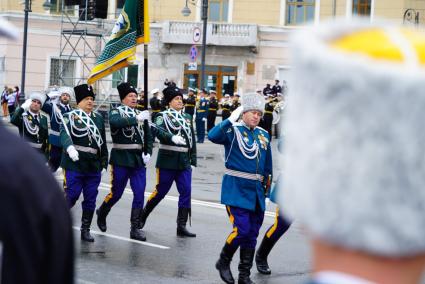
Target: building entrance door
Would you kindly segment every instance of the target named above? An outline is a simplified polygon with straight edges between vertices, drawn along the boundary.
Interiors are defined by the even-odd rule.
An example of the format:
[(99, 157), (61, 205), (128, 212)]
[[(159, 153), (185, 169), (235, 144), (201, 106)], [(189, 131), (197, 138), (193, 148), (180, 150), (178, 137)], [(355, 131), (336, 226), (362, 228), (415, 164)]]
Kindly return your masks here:
[[(207, 91), (214, 90), (217, 92), (217, 96), (219, 100), (224, 94), (228, 94), (232, 96), (237, 89), (237, 67), (225, 66), (221, 66), (205, 65), (205, 75), (206, 87)], [(201, 67), (198, 63), (196, 70), (190, 70), (188, 64), (185, 64), (184, 73), (184, 90), (190, 87), (199, 89), (201, 82)]]

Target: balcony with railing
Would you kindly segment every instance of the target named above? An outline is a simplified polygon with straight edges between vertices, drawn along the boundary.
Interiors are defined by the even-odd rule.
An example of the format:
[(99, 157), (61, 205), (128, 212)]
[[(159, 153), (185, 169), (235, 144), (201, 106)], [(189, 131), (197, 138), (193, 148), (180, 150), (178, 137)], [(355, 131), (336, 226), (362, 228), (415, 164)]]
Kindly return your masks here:
[[(256, 47), (258, 42), (257, 33), (257, 25), (247, 24), (212, 23), (208, 23), (207, 28), (207, 45), (228, 46), (251, 47)], [(166, 44), (194, 44), (193, 35), (194, 30), (197, 26), (202, 31), (202, 22), (187, 22), (167, 21), (163, 23), (162, 32), (162, 42)]]

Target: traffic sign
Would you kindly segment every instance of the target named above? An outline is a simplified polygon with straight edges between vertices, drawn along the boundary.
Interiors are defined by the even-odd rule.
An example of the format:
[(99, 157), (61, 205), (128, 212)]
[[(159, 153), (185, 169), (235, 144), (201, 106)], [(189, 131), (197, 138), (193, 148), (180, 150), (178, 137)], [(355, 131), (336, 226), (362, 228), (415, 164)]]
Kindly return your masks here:
[(196, 43), (200, 41), (201, 37), (201, 31), (199, 27), (194, 27), (193, 32), (193, 41)]
[(191, 60), (192, 61), (196, 61), (197, 57), (199, 53), (198, 54), (198, 50), (196, 46), (197, 45), (192, 45), (189, 52), (189, 56)]

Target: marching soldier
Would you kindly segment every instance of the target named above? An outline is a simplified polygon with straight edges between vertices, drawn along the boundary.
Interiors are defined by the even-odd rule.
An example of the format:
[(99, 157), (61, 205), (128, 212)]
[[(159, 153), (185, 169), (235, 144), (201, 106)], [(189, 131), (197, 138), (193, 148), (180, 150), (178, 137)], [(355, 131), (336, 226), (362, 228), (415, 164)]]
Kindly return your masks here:
[(272, 89), (270, 84), (266, 84), (266, 86), (263, 90), (263, 94), (264, 96), (268, 96), (273, 94), (273, 89)]
[[(255, 257), (256, 266), (259, 273), (267, 275), (271, 274), (271, 270), (268, 264), (267, 258), (271, 251), (274, 246), (277, 242), (290, 227), (292, 222), (287, 218), (283, 216), (279, 207), (280, 206), (276, 206), (276, 215), (274, 223), (268, 228), (258, 249), (257, 250)], [(282, 177), (280, 175), (275, 185), (270, 192), (269, 197), (271, 202), (277, 203), (277, 193), (281, 185), (281, 181)], [(283, 144), (283, 138), (281, 138), (278, 144), (278, 148), (279, 152), (282, 152)]]
[(190, 115), (191, 115), (193, 121), (193, 117), (195, 112), (196, 101), (196, 97), (193, 89), (189, 87), (188, 92), (188, 97), (185, 102), (184, 112)]
[(278, 93), (282, 93), (282, 88), (279, 84), (280, 81), (277, 79), (275, 80), (275, 84), (272, 88), (272, 94), (277, 95)]
[(136, 109), (140, 111), (144, 111), (145, 109), (144, 97), (145, 95), (143, 89), (138, 96), (137, 99), (137, 104)]
[(204, 143), (205, 135), (205, 123), (207, 119), (207, 114), (209, 106), (208, 99), (207, 101), (206, 95), (206, 91), (204, 90), (200, 90), (200, 96), (196, 110), (196, 120), (195, 118), (196, 125), (197, 143)]
[(186, 227), (187, 220), (191, 215), (191, 195), (192, 167), (196, 167), (197, 163), (195, 138), (191, 118), (188, 114), (182, 113), (183, 105), (183, 96), (178, 88), (170, 86), (163, 90), (165, 101), (169, 108), (157, 116), (155, 123), (159, 129), (166, 129), (172, 136), (171, 142), (167, 137), (158, 137), (160, 141), (158, 156), (156, 164), (157, 172), (157, 184), (154, 190), (150, 196), (142, 212), (140, 228), (143, 228), (149, 215), (169, 191), (175, 180), (179, 195), (177, 225), (177, 236), (186, 237), (196, 237), (196, 235), (188, 231)]
[(272, 137), (272, 129), (273, 113), (275, 105), (272, 96), (269, 96), (265, 105), (264, 115), (263, 116), (263, 127), (269, 134), (271, 140)]
[(212, 90), (210, 92), (209, 105), (207, 117), (207, 132), (208, 132), (215, 126), (215, 122), (217, 114), (218, 106), (218, 101), (216, 97), (216, 91)]
[(147, 110), (140, 112), (135, 109), (137, 102), (137, 92), (135, 88), (128, 83), (124, 82), (117, 86), (122, 104), (110, 111), (109, 119), (113, 144), (109, 163), (111, 166), (111, 187), (110, 192), (104, 199), (104, 201), (96, 212), (97, 216), (97, 224), (102, 232), (107, 231), (106, 218), (110, 210), (120, 200), (129, 179), (134, 198), (133, 199), (130, 221), (131, 225), (130, 238), (145, 242), (146, 238), (142, 231), (138, 228), (140, 220), (140, 215), (143, 208), (146, 183), (146, 166), (150, 159), (152, 152), (152, 144), (153, 142), (150, 127), (143, 127), (143, 122), (149, 119), (150, 116)]
[(234, 93), (232, 100), (232, 103), (230, 107), (230, 113), (231, 113), (235, 110), (241, 105), (239, 99), (240, 99), (240, 95), (238, 93)]
[(90, 235), (90, 228), (96, 204), (96, 199), (102, 174), (106, 171), (108, 160), (108, 154), (105, 136), (105, 129), (103, 119), (101, 115), (93, 111), (95, 95), (91, 86), (85, 84), (74, 87), (75, 96), (78, 108), (71, 111), (65, 114), (60, 134), (62, 147), (66, 150), (67, 155), (62, 155), (61, 167), (64, 169), (64, 186), (65, 196), (69, 207), (73, 208), (82, 191), (84, 198), (82, 205), (81, 234), (81, 240), (89, 242), (94, 242), (94, 238)]
[(38, 151), (44, 155), (47, 160), (48, 142), (48, 126), (47, 117), (40, 112), (41, 108), (45, 101), (46, 97), (44, 94), (38, 92), (34, 92), (30, 94), (30, 98), (25, 101), (12, 115), (11, 123), (18, 127), (20, 136), (24, 138), (30, 145), (30, 146)]
[(153, 96), (150, 100), (150, 104), (152, 111), (152, 115), (151, 113), (152, 119), (151, 117), (152, 121), (155, 121), (155, 119), (159, 112), (162, 110), (163, 106), (162, 100), (161, 100), (159, 96), (160, 94), (159, 89), (156, 88), (151, 91), (152, 96)]
[(60, 128), (62, 121), (63, 114), (68, 112), (71, 110), (70, 103), (71, 98), (74, 94), (73, 89), (68, 87), (61, 87), (58, 92), (54, 91), (49, 93), (45, 104), (43, 105), (42, 110), (47, 113), (50, 117), (50, 121), (49, 142), (50, 143), (49, 158), (48, 162), (52, 172), (56, 172), (60, 165), (62, 154), (63, 149), (60, 140)]
[(230, 115), (230, 110), (232, 103), (231, 99), (230, 101), (230, 96), (229, 94), (225, 94), (223, 99), (221, 103), (222, 115), (222, 121), (226, 120)]
[[(236, 250), (240, 247), (239, 279), (237, 283), (253, 283), (250, 279), (250, 271), (253, 261), (257, 237), (264, 218), (265, 204), (265, 197), (270, 183), (272, 172), (272, 155), (269, 135), (264, 129), (257, 127), (264, 109), (265, 102), (263, 96), (255, 93), (244, 94), (241, 107), (235, 110), (228, 119), (215, 126), (209, 133), (208, 138), (214, 143), (225, 145), (225, 173), (222, 184), (221, 203), (226, 205), (227, 212), (233, 227), (233, 231), (228, 237), (216, 265), (222, 279), (225, 283), (235, 283), (230, 268), (230, 262)], [(242, 113), (242, 121), (237, 123), (238, 118)]]

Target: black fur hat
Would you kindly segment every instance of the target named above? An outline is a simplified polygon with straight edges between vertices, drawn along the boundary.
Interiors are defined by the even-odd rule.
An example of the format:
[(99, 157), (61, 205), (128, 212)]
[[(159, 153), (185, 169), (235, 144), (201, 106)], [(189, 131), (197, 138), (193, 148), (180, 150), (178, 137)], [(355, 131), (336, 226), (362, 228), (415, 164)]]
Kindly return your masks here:
[(94, 100), (96, 95), (94, 94), (92, 86), (90, 86), (86, 84), (82, 84), (74, 87), (74, 91), (76, 99), (77, 104), (83, 100), (85, 98), (91, 96)]
[(183, 99), (183, 95), (180, 89), (176, 87), (168, 86), (170, 87), (165, 88), (162, 92), (164, 96), (164, 100), (167, 105), (177, 96), (181, 96)]
[(123, 82), (117, 86), (117, 89), (119, 93), (120, 98), (121, 102), (129, 93), (135, 93), (137, 96), (137, 91), (131, 84), (127, 82)]

